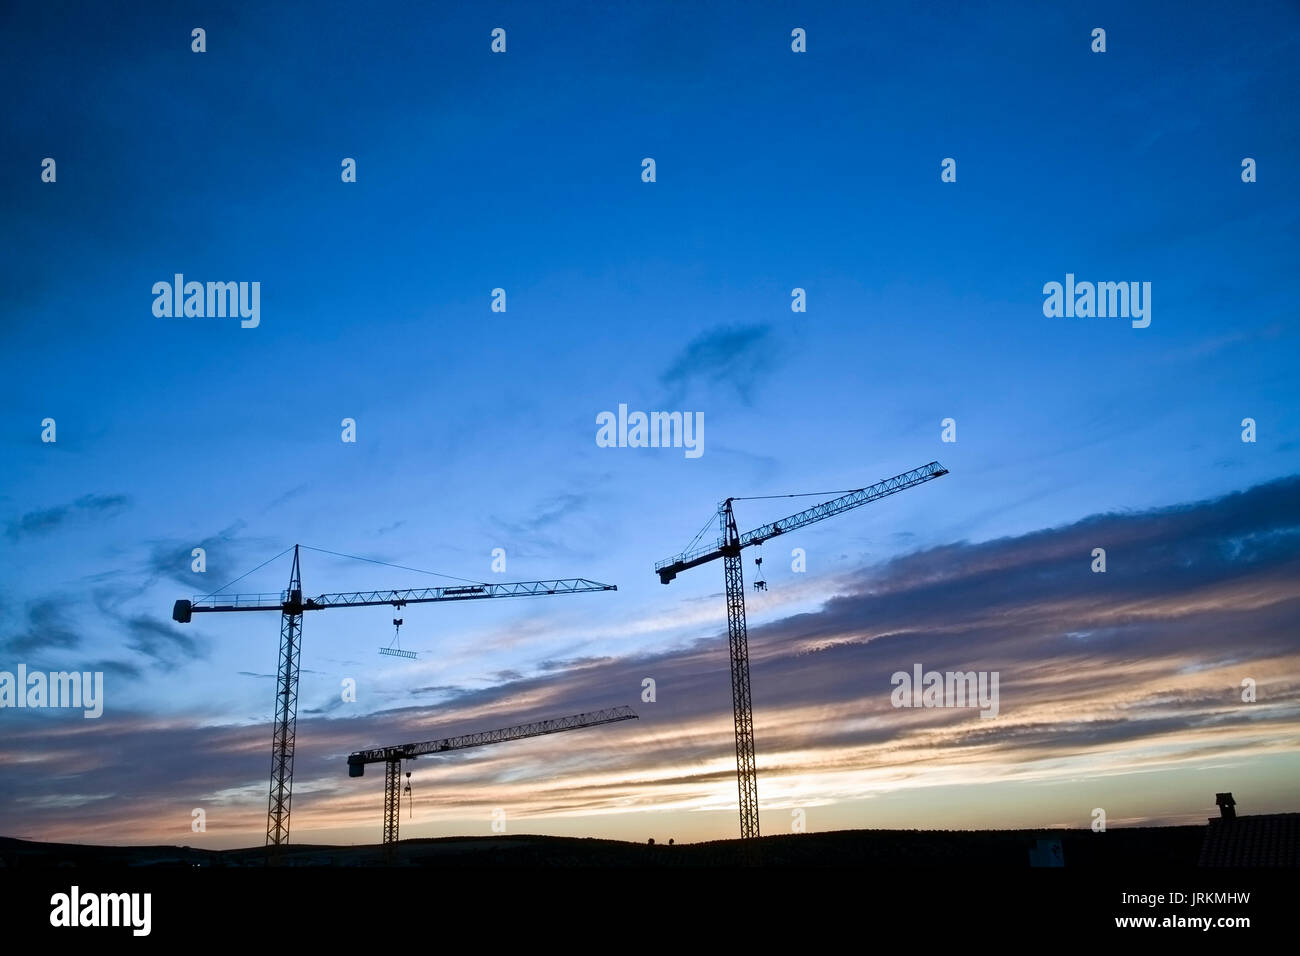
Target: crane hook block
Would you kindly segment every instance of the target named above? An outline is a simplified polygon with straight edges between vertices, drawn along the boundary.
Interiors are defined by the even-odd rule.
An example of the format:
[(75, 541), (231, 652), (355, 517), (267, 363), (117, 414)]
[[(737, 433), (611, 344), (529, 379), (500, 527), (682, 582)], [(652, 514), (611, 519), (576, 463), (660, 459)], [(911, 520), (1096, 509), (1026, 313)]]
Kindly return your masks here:
[(179, 600), (174, 603), (173, 614), (173, 620), (179, 623), (190, 623), (192, 616), (191, 611), (192, 605), (189, 600)]

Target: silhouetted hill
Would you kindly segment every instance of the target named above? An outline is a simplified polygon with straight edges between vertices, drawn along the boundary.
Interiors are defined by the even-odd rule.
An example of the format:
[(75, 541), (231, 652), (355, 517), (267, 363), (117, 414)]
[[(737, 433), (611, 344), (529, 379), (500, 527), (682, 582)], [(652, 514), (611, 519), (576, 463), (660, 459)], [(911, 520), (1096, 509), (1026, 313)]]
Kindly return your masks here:
[[(911, 830), (854, 830), (764, 837), (756, 847), (734, 840), (667, 846), (600, 839), (523, 835), (402, 840), (398, 866), (477, 866), (482, 867), (583, 866), (619, 867), (666, 866), (698, 867), (740, 865), (753, 862), (768, 866), (946, 867), (972, 865), (1022, 869), (1030, 867), (1030, 852), (1041, 838), (1061, 842), (1066, 867), (1116, 869), (1131, 866), (1195, 867), (1206, 831), (1206, 826), (1116, 828), (1104, 833), (1081, 830), (985, 830), (963, 831)], [(0, 865), (8, 868), (91, 867), (220, 867), (263, 866), (265, 848), (209, 850), (172, 846), (120, 847), (41, 843), (0, 837)], [(296, 845), (283, 851), (286, 866), (383, 866), (383, 846)]]

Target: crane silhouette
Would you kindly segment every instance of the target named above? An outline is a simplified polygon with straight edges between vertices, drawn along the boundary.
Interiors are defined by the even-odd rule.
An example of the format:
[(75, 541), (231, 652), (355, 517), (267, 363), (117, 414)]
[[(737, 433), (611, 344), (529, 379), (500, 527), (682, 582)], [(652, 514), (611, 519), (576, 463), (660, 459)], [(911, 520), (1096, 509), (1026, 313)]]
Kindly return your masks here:
[[(741, 555), (743, 549), (872, 502), (947, 474), (947, 470), (936, 461), (865, 488), (857, 489), (780, 520), (763, 525), (742, 535), (737, 531), (732, 502), (751, 498), (728, 498), (717, 508), (721, 534), (716, 544), (684, 552), (654, 565), (662, 584), (668, 584), (683, 571), (723, 557), (728, 623), (729, 645), (740, 820), (742, 840), (760, 836), (746, 617)], [(799, 497), (804, 495), (773, 495), (762, 498)]]
[(299, 545), (295, 545), (288, 589), (279, 594), (215, 595), (174, 602), (173, 619), (179, 623), (189, 623), (194, 613), (257, 612), (273, 611), (281, 613), (281, 634), (276, 686), (276, 701), (266, 839), (270, 863), (278, 862), (279, 848), (288, 842), (290, 819), (303, 613), (334, 608), (390, 605), (396, 609), (411, 604), (535, 596), (617, 590), (616, 586), (583, 579), (568, 579), (490, 584), (472, 583), (453, 587), (337, 593), (304, 597), (301, 579)]
[[(420, 742), (354, 752), (347, 757), (349, 777), (363, 776), (366, 764), (382, 762), (386, 764), (385, 809), (383, 836), (385, 859), (391, 862), (396, 859), (399, 829), (401, 796), (398, 787), (402, 761), (423, 756), (480, 747), (514, 740), (582, 729), (637, 718), (637, 714), (628, 706), (620, 706), (608, 709), (537, 721), (500, 729)], [(407, 770), (405, 793), (411, 795), (410, 774)]]

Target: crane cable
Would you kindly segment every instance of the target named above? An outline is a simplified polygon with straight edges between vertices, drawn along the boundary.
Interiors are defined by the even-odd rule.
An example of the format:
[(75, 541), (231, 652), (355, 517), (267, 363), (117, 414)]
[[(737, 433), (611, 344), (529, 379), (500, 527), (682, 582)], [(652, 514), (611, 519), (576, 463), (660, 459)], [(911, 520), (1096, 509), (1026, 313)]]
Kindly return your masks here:
[(214, 591), (208, 594), (196, 599), (196, 602), (215, 595), (241, 580), (251, 574), (281, 557), (289, 552), (293, 548), (291, 546), (253, 569)]
[(699, 541), (712, 523), (718, 519), (715, 513), (708, 518), (704, 525), (684, 549), (682, 553), (689, 553)]
[[(734, 496), (730, 500), (735, 501), (803, 497), (839, 495), (850, 494), (865, 490), (865, 488), (850, 489), (841, 491), (836, 491), (757, 496)], [(689, 553), (701, 539), (717, 515), (708, 518), (704, 525), (683, 550), (683, 554)]]
[[(486, 585), (487, 582), (472, 580), (436, 571), (415, 568), (393, 564), (375, 559), (352, 555), (299, 544), (299, 548), (344, 558), (382, 565), (393, 568), (442, 577), (471, 584)], [(219, 593), (285, 555), (292, 550), (292, 545), (261, 564), (210, 593), (194, 599), (198, 602)]]
[(398, 569), (448, 578), (449, 579), (477, 585), (485, 585), (489, 582), (468, 579), (437, 571), (421, 569), (393, 564), (375, 559), (341, 553), (304, 545), (299, 546), (304, 549), (349, 559), (377, 564)]
[(863, 488), (851, 489), (840, 491), (835, 491), (823, 492), (757, 496), (734, 497), (730, 500), (736, 501), (745, 500), (758, 500), (784, 498), (836, 495), (850, 494), (865, 490), (865, 485)]

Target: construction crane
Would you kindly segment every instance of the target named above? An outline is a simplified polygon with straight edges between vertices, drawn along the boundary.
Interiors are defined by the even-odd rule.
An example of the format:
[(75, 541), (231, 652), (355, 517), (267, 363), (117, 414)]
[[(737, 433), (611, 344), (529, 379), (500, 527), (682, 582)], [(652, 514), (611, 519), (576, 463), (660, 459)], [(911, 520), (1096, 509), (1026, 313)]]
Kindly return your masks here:
[[(422, 756), (472, 748), (514, 740), (580, 729), (637, 718), (637, 714), (629, 707), (621, 706), (604, 710), (539, 721), (501, 729), (423, 742), (359, 751), (348, 756), (349, 777), (363, 776), (366, 763), (386, 762), (385, 810), (383, 837), (386, 858), (391, 861), (395, 858), (399, 831), (401, 762)], [(410, 792), (408, 771), (406, 793)]]
[[(681, 572), (723, 557), (727, 610), (740, 821), (742, 840), (760, 837), (747, 633), (741, 551), (745, 548), (861, 506), (942, 476), (948, 473), (937, 461), (865, 488), (854, 490), (783, 519), (763, 525), (742, 535), (737, 532), (732, 503), (747, 498), (728, 498), (717, 508), (721, 535), (715, 544), (685, 552), (654, 565), (662, 584), (668, 584)], [(791, 495), (765, 497), (797, 497)]]
[(324, 594), (303, 598), (298, 544), (294, 546), (289, 588), (279, 594), (215, 595), (174, 602), (173, 621), (189, 624), (194, 613), (270, 611), (282, 614), (276, 697), (276, 708), (266, 841), (272, 862), (277, 861), (279, 848), (288, 842), (290, 817), (303, 612), (333, 608), (392, 605), (395, 609), (411, 604), (618, 590), (616, 586), (580, 579), (463, 585), (451, 587)]

